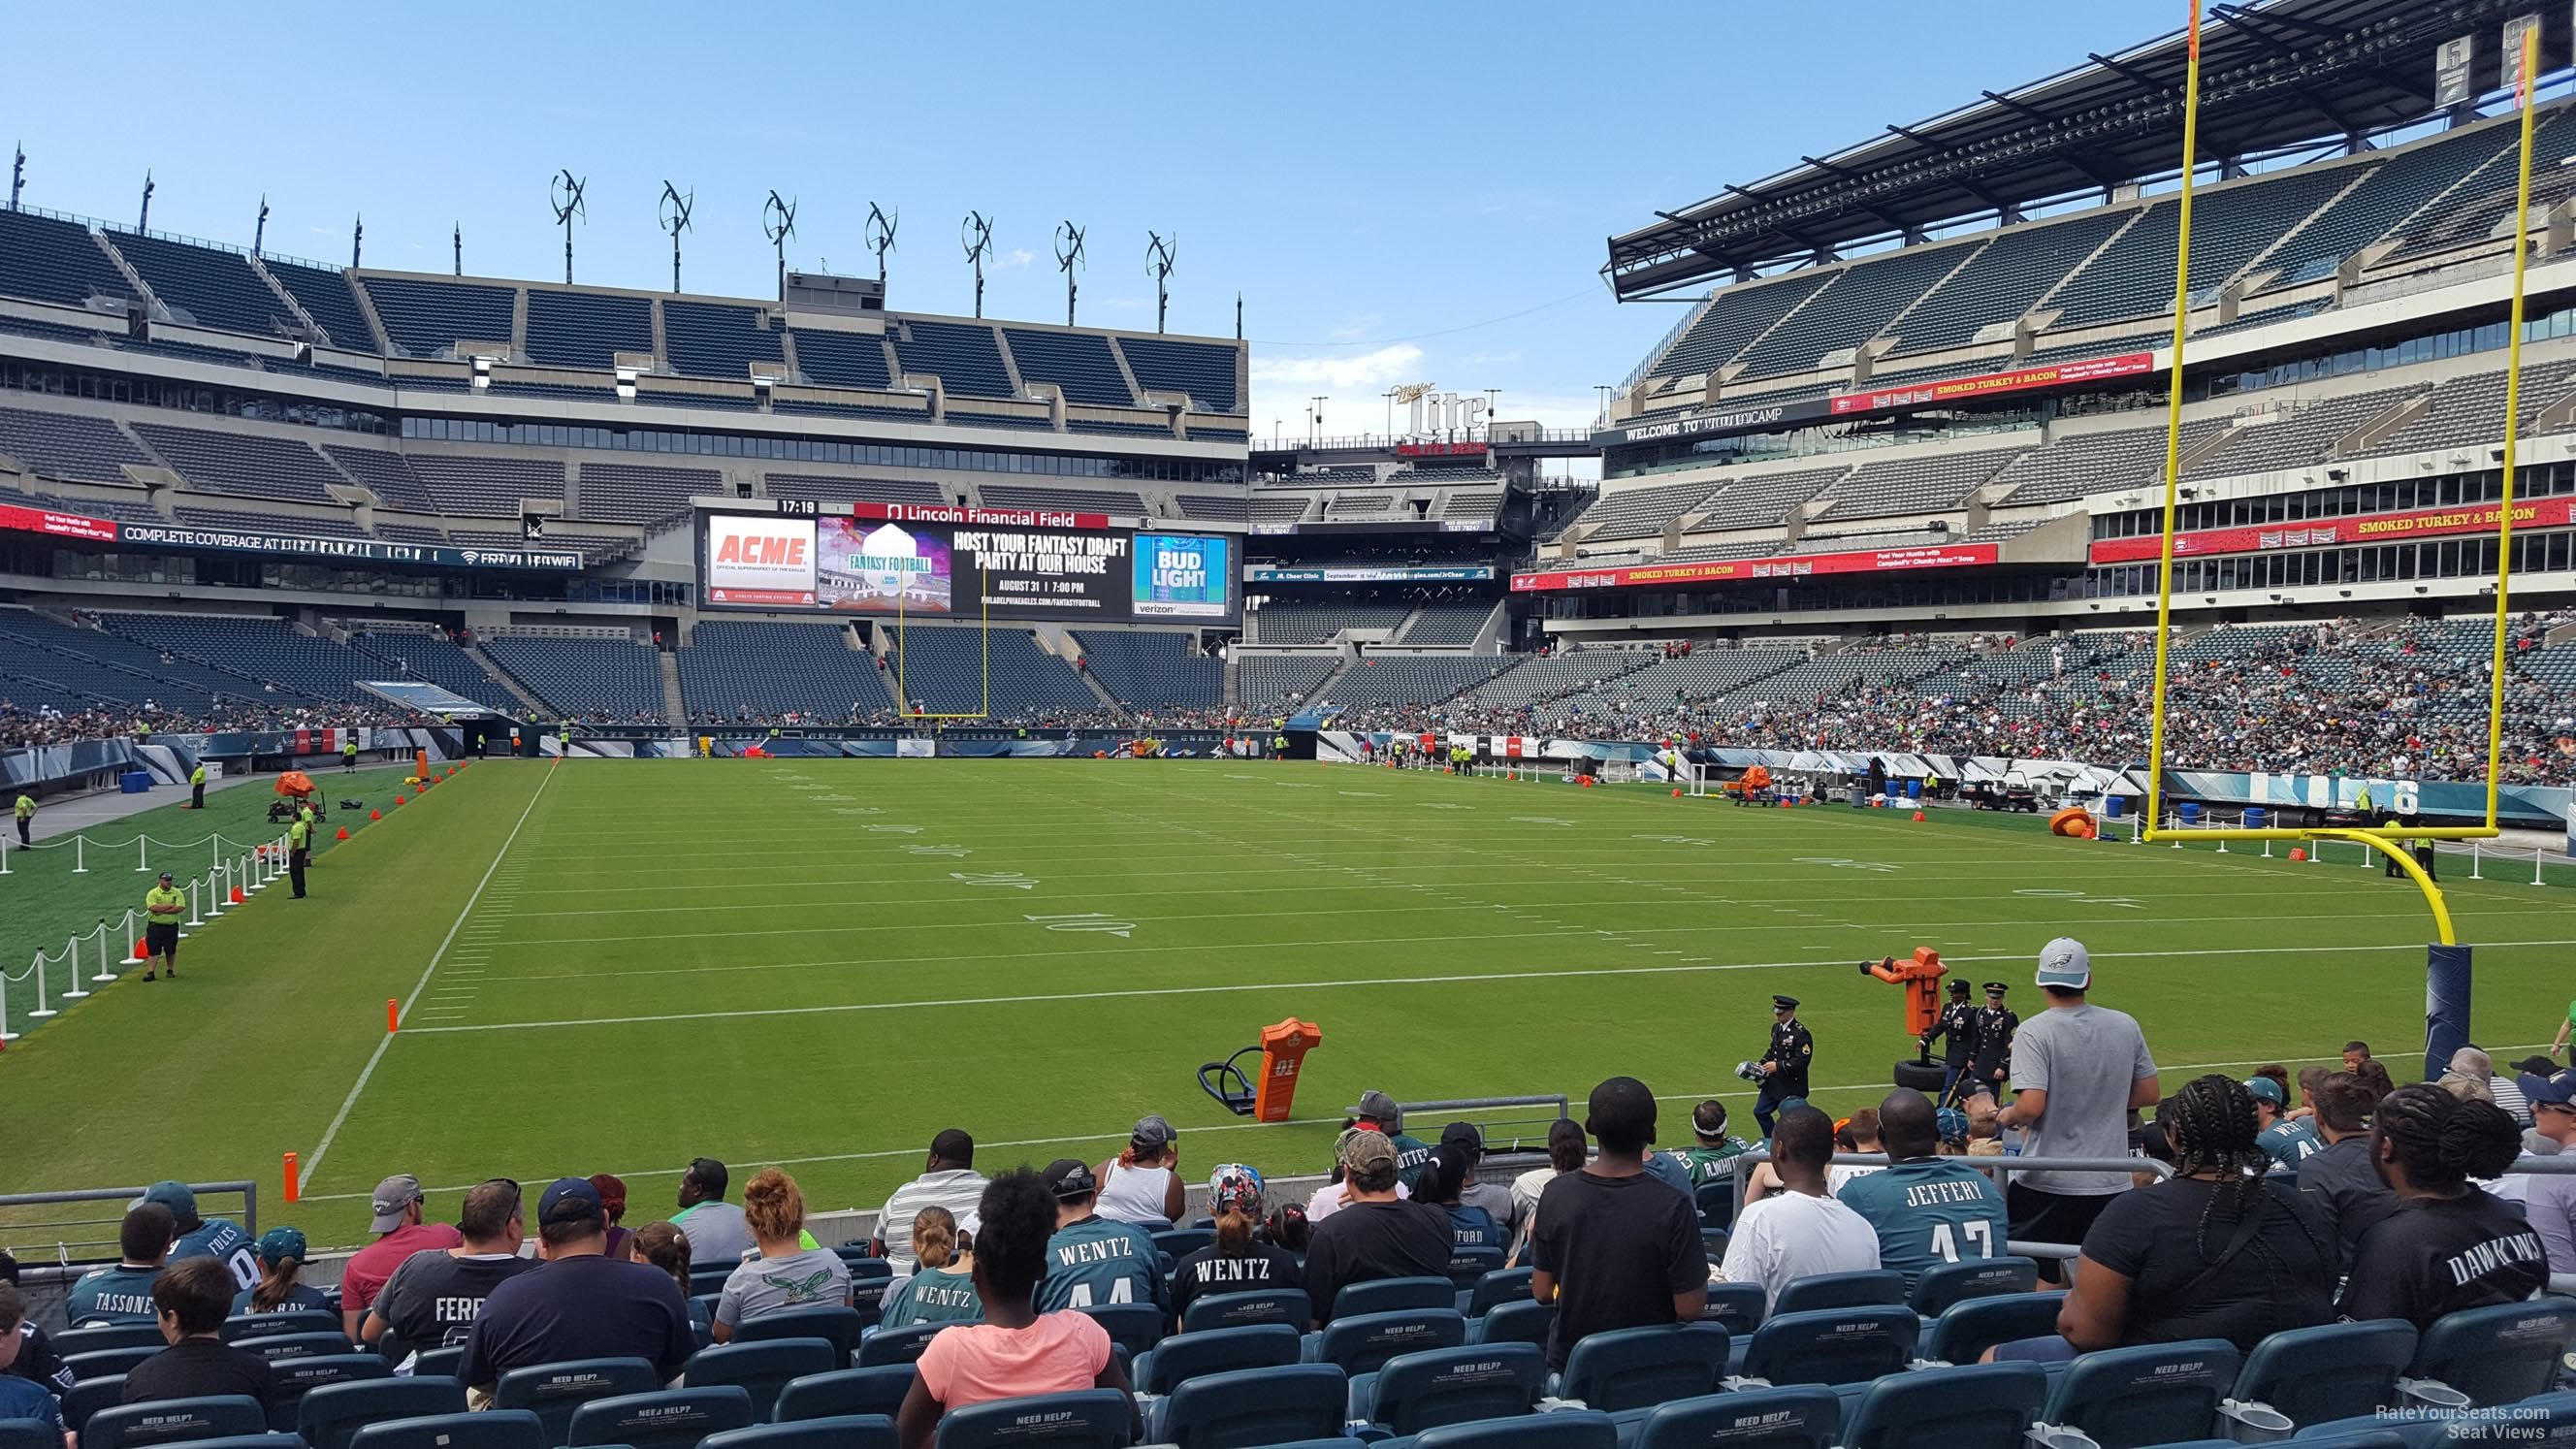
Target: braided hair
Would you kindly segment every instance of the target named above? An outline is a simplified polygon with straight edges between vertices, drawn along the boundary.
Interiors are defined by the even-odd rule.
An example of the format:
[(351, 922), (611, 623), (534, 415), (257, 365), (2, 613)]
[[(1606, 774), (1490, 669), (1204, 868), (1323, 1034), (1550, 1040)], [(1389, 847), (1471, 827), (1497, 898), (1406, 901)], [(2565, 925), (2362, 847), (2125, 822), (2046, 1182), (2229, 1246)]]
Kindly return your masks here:
[[(2330, 1269), (2335, 1260), (2331, 1245), (2320, 1239), (2304, 1218), (2281, 1207), (2271, 1195), (2262, 1179), (2271, 1162), (2259, 1143), (2255, 1100), (2242, 1083), (2221, 1074), (2206, 1074), (2187, 1083), (2159, 1106), (2155, 1124), (2165, 1130), (2177, 1175), (2207, 1173), (2217, 1176), (2194, 1240), (2201, 1265), (2215, 1265), (2235, 1231), (2248, 1218), (2278, 1211), (2309, 1241), (2318, 1271)], [(2269, 1285), (2268, 1299), (2277, 1303), (2293, 1297), (2292, 1280), (2303, 1276), (2259, 1230), (2247, 1243), (2243, 1254), (2261, 1264)]]
[(2381, 1099), (2373, 1119), (2373, 1155), (2378, 1158), (2382, 1142), (2414, 1191), (2434, 1196), (2455, 1196), (2466, 1187), (2469, 1178), (2494, 1178), (2504, 1173), (2521, 1154), (2521, 1134), (2512, 1117), (2490, 1102), (2460, 1098), (2437, 1086), (2419, 1083), (2398, 1088)]

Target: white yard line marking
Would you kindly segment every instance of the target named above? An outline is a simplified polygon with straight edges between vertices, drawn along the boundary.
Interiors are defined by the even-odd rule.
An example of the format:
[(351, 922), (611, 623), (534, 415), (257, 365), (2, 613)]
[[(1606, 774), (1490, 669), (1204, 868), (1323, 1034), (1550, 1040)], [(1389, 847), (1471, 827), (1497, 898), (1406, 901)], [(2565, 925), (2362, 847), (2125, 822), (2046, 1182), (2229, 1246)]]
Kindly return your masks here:
[[(400, 1011), (406, 1014), (425, 990), (450, 945), (458, 936), (533, 810), (554, 772), (549, 770), (541, 774), (535, 790), (476, 887), (456, 917)], [(329, 1124), (303, 1172), (303, 1181), (315, 1181), (328, 1151), (396, 1035), (390, 1031), (381, 1037), (355, 1082)]]

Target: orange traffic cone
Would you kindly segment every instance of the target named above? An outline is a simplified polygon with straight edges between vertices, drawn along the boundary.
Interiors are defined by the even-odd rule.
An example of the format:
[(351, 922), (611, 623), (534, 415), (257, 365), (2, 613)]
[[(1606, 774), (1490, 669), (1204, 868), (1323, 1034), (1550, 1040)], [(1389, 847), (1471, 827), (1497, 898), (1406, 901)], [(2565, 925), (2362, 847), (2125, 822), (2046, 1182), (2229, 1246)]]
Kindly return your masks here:
[(1674, 788), (1671, 793), (1672, 798), (1681, 798), (1683, 793), (1680, 788)]
[(242, 888), (237, 885), (230, 889), (228, 904), (240, 905), (245, 903), (245, 897)]
[(348, 830), (344, 825), (338, 829), (335, 839), (344, 841), (350, 838)]
[(394, 800), (395, 805), (399, 807), (406, 803), (405, 796), (397, 795)]
[(370, 821), (381, 820), (380, 811), (371, 809), (368, 817)]
[(1923, 823), (1926, 819), (1926, 814), (1922, 811), (1918, 810), (1912, 813), (1912, 819), (1914, 823)]
[(2307, 853), (2303, 848), (2293, 847), (2289, 854), (2289, 859), (2295, 863), (2304, 862), (2307, 857)]
[(139, 961), (147, 959), (149, 954), (147, 941), (137, 940), (133, 944), (129, 960)]

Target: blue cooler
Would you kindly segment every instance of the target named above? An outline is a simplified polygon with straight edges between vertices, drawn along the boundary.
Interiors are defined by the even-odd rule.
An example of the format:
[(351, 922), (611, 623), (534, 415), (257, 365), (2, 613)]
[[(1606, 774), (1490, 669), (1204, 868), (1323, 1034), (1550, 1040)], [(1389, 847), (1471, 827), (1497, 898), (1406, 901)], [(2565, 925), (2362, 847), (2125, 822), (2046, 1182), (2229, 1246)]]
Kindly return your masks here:
[(2102, 814), (2106, 820), (2115, 820), (2123, 817), (2125, 809), (2125, 798), (2115, 795), (2105, 796)]
[(147, 771), (137, 770), (123, 773), (119, 778), (120, 789), (122, 793), (131, 794), (144, 793), (150, 790), (153, 784), (153, 776)]
[(1906, 794), (1909, 799), (1919, 801), (1922, 795), (1923, 785), (1921, 779), (1912, 779), (1907, 782)]
[(2185, 827), (2198, 825), (2201, 813), (2200, 806), (2194, 802), (2181, 802), (2178, 807), (2179, 823)]
[(2262, 829), (2268, 826), (2268, 811), (2260, 807), (2248, 807), (2243, 813), (2242, 825), (2248, 829)]

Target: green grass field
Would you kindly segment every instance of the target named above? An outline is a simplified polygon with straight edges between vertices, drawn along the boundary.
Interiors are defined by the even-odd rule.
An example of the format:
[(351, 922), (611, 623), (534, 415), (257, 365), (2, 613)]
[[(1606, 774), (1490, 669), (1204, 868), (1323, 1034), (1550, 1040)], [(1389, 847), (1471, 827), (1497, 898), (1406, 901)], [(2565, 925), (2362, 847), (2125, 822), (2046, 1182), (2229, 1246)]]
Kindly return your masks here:
[[(1637, 1074), (1667, 1101), (1668, 1138), (1702, 1095), (1748, 1101), (1731, 1065), (1760, 1051), (1771, 992), (1798, 994), (1818, 1042), (1818, 1104), (1845, 1110), (1874, 1102), (1906, 1040), (1900, 990), (1861, 976), (1853, 963), (1934, 945), (1967, 980), (2007, 979), (2026, 1014), (2035, 949), (2061, 932), (2089, 942), (2100, 1000), (2139, 1015), (2167, 1078), (2330, 1057), (2350, 1035), (2371, 1038), (2402, 1077), (2420, 1050), (2427, 909), (2413, 887), (2351, 864), (2052, 839), (2037, 818), (1735, 808), (1643, 787), (1599, 789), (1276, 762), (788, 761), (480, 763), (321, 858), (307, 902), (272, 890), (190, 939), (180, 983), (117, 982), (0, 1053), (10, 1189), (249, 1177), (263, 1183), (263, 1220), (303, 1225), (319, 1245), (361, 1240), (367, 1188), (388, 1172), (416, 1172), (450, 1212), (461, 1184), (613, 1170), (629, 1179), (637, 1221), (663, 1206), (690, 1156), (790, 1167), (816, 1207), (876, 1206), (943, 1126), (973, 1131), (989, 1166), (1111, 1151), (1141, 1111), (1172, 1118), (1190, 1170), (1239, 1157), (1276, 1172), (1320, 1170), (1343, 1108), (1372, 1086), (1409, 1100), (1587, 1090), (1607, 1074)], [(2498, 1053), (2545, 1045), (2566, 999), (2576, 921), (2560, 888), (2451, 882), (2461, 937), (2479, 946), (2475, 1031)], [(1199, 1093), (1192, 1073), (1290, 1014), (1322, 1024), (1290, 1125), (1247, 1125)], [(13, 943), (51, 855), (1, 881)], [(290, 1209), (273, 1196), (283, 1152), (302, 1155), (308, 1197)], [(404, 1030), (385, 1036), (385, 1000), (404, 1002)]]

